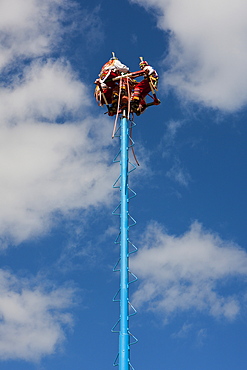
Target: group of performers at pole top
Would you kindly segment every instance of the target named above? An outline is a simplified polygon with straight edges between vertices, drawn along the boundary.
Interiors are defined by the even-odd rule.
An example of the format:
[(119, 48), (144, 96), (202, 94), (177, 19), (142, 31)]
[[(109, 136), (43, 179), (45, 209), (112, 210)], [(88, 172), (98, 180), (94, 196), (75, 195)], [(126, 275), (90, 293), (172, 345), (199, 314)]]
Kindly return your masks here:
[[(141, 70), (131, 73), (128, 67), (119, 61), (113, 52), (113, 55), (111, 59), (103, 65), (98, 77), (95, 81), (96, 86), (94, 95), (100, 107), (101, 106), (106, 105), (108, 110), (108, 115), (111, 116), (115, 115), (125, 107), (131, 112), (139, 115), (144, 112), (147, 106), (160, 104), (160, 100), (156, 98), (156, 93), (158, 82), (158, 75), (155, 69), (140, 57), (140, 61), (139, 65)], [(146, 101), (146, 96), (152, 91), (152, 102), (147, 104)], [(140, 76), (145, 77), (139, 82), (134, 79)]]

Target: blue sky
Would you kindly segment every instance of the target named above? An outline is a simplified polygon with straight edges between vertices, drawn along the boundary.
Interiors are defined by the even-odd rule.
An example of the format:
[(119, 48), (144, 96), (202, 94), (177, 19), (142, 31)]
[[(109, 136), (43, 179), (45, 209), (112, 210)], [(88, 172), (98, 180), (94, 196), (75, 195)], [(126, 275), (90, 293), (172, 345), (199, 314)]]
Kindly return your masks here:
[(247, 88), (246, 5), (240, 0), (191, 1), (166, 0), (80, 1), (52, 0), (1, 0), (0, 5), (1, 78), (0, 91), (0, 313), (0, 366), (2, 370), (110, 369), (118, 352), (118, 337), (110, 332), (118, 317), (120, 307), (111, 301), (119, 285), (118, 275), (111, 271), (120, 254), (114, 242), (118, 231), (118, 219), (111, 214), (118, 203), (118, 192), (111, 188), (120, 170), (112, 161), (118, 150), (118, 141), (111, 138), (114, 119), (104, 114), (105, 108), (99, 108), (93, 98), (94, 84), (102, 65), (111, 57), (112, 50), (132, 71), (139, 70), (139, 55), (148, 61), (160, 74), (158, 98), (163, 102), (135, 119), (136, 126), (134, 130), (135, 149), (140, 165), (130, 178), (131, 186), (137, 194), (130, 204), (131, 213), (138, 223), (131, 231), (131, 239), (139, 250), (131, 260), (131, 268), (139, 280), (131, 287), (131, 300), (139, 312), (131, 321), (131, 330), (140, 342), (131, 349), (131, 361), (135, 369), (156, 370), (246, 370), (246, 314), (247, 244), (246, 211), (247, 155), (246, 150)]

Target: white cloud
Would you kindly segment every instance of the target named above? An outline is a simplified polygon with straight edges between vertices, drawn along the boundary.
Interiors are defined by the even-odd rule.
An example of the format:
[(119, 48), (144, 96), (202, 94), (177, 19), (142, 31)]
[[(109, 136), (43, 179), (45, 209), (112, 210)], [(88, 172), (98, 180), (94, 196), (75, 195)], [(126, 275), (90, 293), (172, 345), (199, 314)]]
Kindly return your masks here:
[[(111, 138), (112, 126), (102, 112), (100, 118), (91, 116), (89, 112), (90, 103), (89, 90), (74, 71), (66, 60), (50, 58), (64, 32), (61, 21), (64, 9), (74, 3), (66, 0), (1, 0), (0, 5), (0, 67), (1, 71), (0, 96), (0, 249), (12, 244), (17, 244), (34, 236), (41, 235), (51, 228), (60, 216), (73, 217), (75, 210), (85, 210), (89, 208), (109, 205), (112, 200), (112, 187), (117, 169), (113, 164), (109, 148), (114, 144)], [(41, 283), (17, 277), (0, 269), (0, 360), (21, 359), (29, 361), (38, 361), (42, 356), (53, 354), (65, 339), (65, 327), (72, 325), (72, 317), (66, 312), (71, 306), (74, 294), (71, 288), (50, 288)]]
[(172, 337), (175, 338), (182, 338), (187, 337), (189, 333), (192, 329), (192, 324), (184, 323), (182, 326), (182, 327), (179, 331), (172, 334)]
[(69, 64), (62, 60), (53, 61), (49, 59), (46, 61), (40, 61), (33, 62), (30, 66), (25, 68), (23, 72), (23, 76), (20, 78), (15, 77), (12, 82), (6, 86), (0, 87), (0, 126), (5, 125), (12, 121), (19, 121), (30, 119), (39, 119), (55, 120), (65, 114), (72, 113), (78, 113), (78, 110), (84, 108), (89, 105), (89, 94), (85, 85), (77, 77), (70, 67)]
[[(234, 319), (241, 310), (241, 296), (227, 291), (228, 284), (232, 278), (246, 279), (247, 273), (247, 253), (231, 242), (224, 241), (218, 236), (213, 233), (204, 230), (201, 225), (195, 221), (188, 232), (180, 236), (169, 235), (157, 224), (152, 224), (148, 227), (143, 241), (143, 245), (136, 256), (131, 259), (132, 271), (142, 280), (139, 288), (134, 295), (134, 303), (138, 306), (146, 303), (150, 310), (160, 311), (166, 317), (179, 311), (196, 310), (206, 313), (215, 317), (224, 317), (228, 319)], [(226, 290), (225, 294), (221, 293), (222, 286)]]
[(165, 139), (171, 142), (173, 141), (176, 135), (178, 130), (181, 128), (184, 123), (183, 121), (176, 121), (172, 120), (167, 123), (167, 131), (165, 137)]
[(167, 170), (166, 176), (175, 181), (182, 186), (183, 186), (187, 187), (190, 181), (191, 181), (191, 177), (187, 170), (183, 168), (182, 167), (180, 161), (177, 159), (176, 159), (174, 164), (168, 172)]
[(67, 1), (63, 0), (1, 0), (0, 5), (0, 68), (4, 67), (9, 63), (13, 62), (14, 58), (33, 57), (42, 56), (47, 53), (49, 53), (56, 43), (63, 32), (60, 22), (63, 16), (62, 9), (68, 6)]
[(73, 290), (69, 288), (56, 288), (51, 290), (46, 288), (42, 285), (28, 283), (26, 279), (21, 279), (4, 270), (0, 270), (0, 356), (0, 360), (15, 359), (21, 359), (31, 361), (36, 361), (45, 355), (50, 355), (56, 351), (65, 339), (65, 335), (64, 331), (65, 327), (71, 327), (72, 323), (72, 316), (65, 311), (73, 304)]
[[(8, 76), (0, 86), (0, 232), (1, 248), (7, 247), (9, 243), (17, 244), (29, 238), (43, 233), (50, 229), (58, 215), (68, 215), (75, 210), (104, 205), (108, 205), (111, 201), (110, 193), (116, 170), (110, 157), (109, 146), (114, 144), (111, 139), (111, 128), (106, 117), (97, 118), (89, 116), (90, 97), (88, 88), (78, 77), (66, 60), (56, 59), (47, 58), (36, 58), (17, 72), (8, 64), (10, 68), (4, 76)], [(46, 51), (40, 48), (35, 57), (52, 49), (60, 26), (60, 6), (65, 6), (68, 2), (61, 0), (30, 0), (26, 2), (20, 1), (15, 9), (15, 0), (3, 1), (0, 5), (0, 21), (5, 13), (6, 18), (0, 26), (0, 37), (7, 37), (8, 43), (2, 46), (10, 51), (12, 59), (5, 59), (9, 64), (13, 58), (18, 57), (17, 44), (21, 47), (22, 40), (27, 47), (21, 49), (22, 57), (34, 57), (29, 48), (29, 42), (38, 45), (36, 38), (45, 37), (49, 47)], [(9, 31), (13, 33), (12, 37), (7, 36)], [(23, 7), (18, 14), (19, 4)], [(63, 124), (54, 123), (62, 120)], [(11, 14), (10, 4), (14, 10)], [(20, 42), (19, 37), (23, 37)]]
[(148, 8), (155, 8), (158, 19), (158, 28), (170, 32), (170, 44), (167, 59), (168, 69), (163, 77), (163, 85), (173, 87), (182, 99), (200, 102), (210, 107), (217, 108), (227, 111), (232, 111), (242, 108), (247, 102), (247, 76), (246, 72), (247, 56), (247, 25), (246, 21), (247, 3), (241, 0), (203, 0), (199, 1), (189, 0), (179, 1), (181, 0), (130, 0)]
[[(44, 123), (31, 122), (20, 123), (16, 126), (0, 128), (0, 236), (7, 242), (19, 243), (29, 237), (46, 231), (52, 224), (52, 215), (56, 212), (67, 214), (74, 209), (85, 209), (90, 206), (109, 205), (111, 199), (110, 194), (116, 168), (109, 165), (111, 161), (106, 147), (110, 140), (110, 130), (107, 130), (104, 120), (87, 120), (80, 123), (59, 125)], [(106, 138), (108, 132), (109, 138)]]

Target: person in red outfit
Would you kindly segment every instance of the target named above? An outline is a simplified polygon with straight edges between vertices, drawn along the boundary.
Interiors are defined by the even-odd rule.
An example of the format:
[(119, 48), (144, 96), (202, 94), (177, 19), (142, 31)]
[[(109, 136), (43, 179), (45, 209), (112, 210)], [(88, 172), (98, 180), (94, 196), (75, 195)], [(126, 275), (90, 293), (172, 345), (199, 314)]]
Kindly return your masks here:
[(95, 84), (97, 85), (95, 89), (95, 97), (101, 106), (105, 104), (108, 105), (114, 103), (118, 95), (119, 86), (118, 81), (113, 81), (114, 78), (119, 76), (123, 73), (127, 73), (129, 70), (129, 68), (118, 60), (113, 52), (113, 57), (106, 63), (103, 66), (99, 75), (99, 78), (95, 80)]
[(144, 110), (146, 105), (145, 98), (148, 93), (157, 89), (158, 79), (158, 75), (155, 69), (151, 66), (150, 66), (148, 62), (142, 60), (139, 64), (144, 73), (144, 79), (140, 82), (135, 85), (134, 90), (131, 97), (131, 108), (133, 112), (137, 112), (139, 108), (139, 110)]

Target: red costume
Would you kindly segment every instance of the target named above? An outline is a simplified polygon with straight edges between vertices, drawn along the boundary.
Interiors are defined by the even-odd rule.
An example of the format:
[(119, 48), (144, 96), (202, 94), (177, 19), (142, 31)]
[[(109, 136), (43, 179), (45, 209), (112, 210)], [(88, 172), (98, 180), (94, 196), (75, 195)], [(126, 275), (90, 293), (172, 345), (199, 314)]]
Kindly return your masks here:
[(133, 109), (135, 111), (138, 107), (140, 103), (142, 106), (146, 104), (145, 102), (145, 98), (148, 93), (157, 89), (158, 79), (158, 75), (156, 71), (146, 61), (142, 61), (140, 64), (141, 69), (143, 70), (145, 75), (144, 79), (135, 86), (132, 95), (131, 101)]
[(113, 98), (114, 94), (118, 96), (119, 85), (118, 87), (118, 81), (111, 80), (116, 77), (121, 75), (121, 73), (127, 73), (129, 70), (129, 68), (123, 64), (114, 56), (114, 57), (110, 59), (107, 63), (105, 63), (100, 72), (99, 77), (95, 82), (97, 85), (95, 91), (95, 96), (99, 103), (99, 105), (110, 104), (112, 103)]
[[(113, 53), (113, 57), (102, 67), (99, 77), (95, 82), (96, 86), (95, 91), (95, 98), (100, 106), (106, 105), (108, 110), (108, 115), (112, 116), (120, 112), (125, 108), (129, 112), (136, 113), (136, 115), (140, 115), (145, 110), (147, 106), (156, 105), (160, 104), (160, 102), (156, 97), (155, 90), (157, 89), (158, 75), (156, 71), (140, 56), (141, 61), (140, 65), (141, 71), (129, 73), (129, 68), (118, 60)], [(146, 103), (145, 98), (150, 91), (152, 91), (154, 103)], [(145, 76), (142, 81), (138, 82), (133, 79), (140, 76)]]

